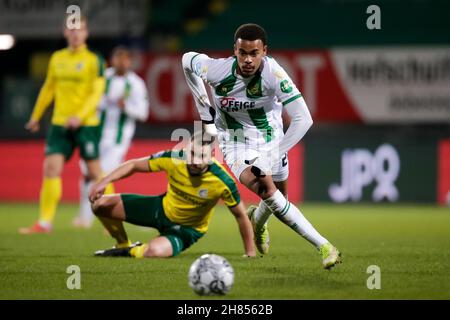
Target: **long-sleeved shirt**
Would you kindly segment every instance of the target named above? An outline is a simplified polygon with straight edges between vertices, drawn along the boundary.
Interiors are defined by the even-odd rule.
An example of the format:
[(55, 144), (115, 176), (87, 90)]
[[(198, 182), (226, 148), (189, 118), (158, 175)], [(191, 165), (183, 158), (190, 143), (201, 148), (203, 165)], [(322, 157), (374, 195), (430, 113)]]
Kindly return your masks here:
[(31, 117), (32, 120), (39, 120), (54, 99), (54, 107), (52, 119), (52, 124), (57, 125), (64, 125), (69, 117), (77, 117), (81, 119), (83, 126), (95, 126), (99, 124), (99, 120), (96, 112), (98, 104), (105, 88), (105, 80), (103, 75), (105, 66), (104, 61), (101, 57), (91, 51), (85, 45), (75, 50), (71, 50), (67, 48), (54, 52), (50, 60), (47, 74), (45, 82), (41, 89)]
[[(99, 106), (99, 111), (101, 112), (102, 128), (102, 141), (107, 141), (111, 144), (121, 144), (119, 143), (129, 144), (134, 134), (136, 120), (145, 121), (149, 114), (149, 105), (147, 89), (144, 81), (138, 75), (131, 71), (122, 76), (117, 75), (114, 68), (110, 68), (105, 71), (106, 83), (106, 89)], [(118, 101), (124, 98), (125, 106), (123, 109), (119, 107)]]

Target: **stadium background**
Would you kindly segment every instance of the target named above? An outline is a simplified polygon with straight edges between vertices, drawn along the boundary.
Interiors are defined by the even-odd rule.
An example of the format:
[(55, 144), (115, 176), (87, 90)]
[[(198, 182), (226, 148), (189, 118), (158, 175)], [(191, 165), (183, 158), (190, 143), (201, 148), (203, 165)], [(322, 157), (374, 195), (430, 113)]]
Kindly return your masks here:
[[(12, 34), (16, 41), (11, 49), (0, 52), (0, 299), (199, 299), (187, 285), (187, 273), (192, 262), (207, 251), (225, 256), (235, 268), (235, 286), (230, 294), (219, 299), (449, 299), (450, 219), (448, 207), (450, 184), (450, 2), (446, 0), (308, 0), (283, 2), (222, 0), (0, 0), (0, 48), (5, 44), (3, 34)], [(148, 121), (139, 125), (128, 157), (143, 156), (178, 143), (169, 139), (176, 128), (193, 131), (197, 114), (181, 71), (181, 53), (188, 50), (204, 51), (216, 56), (232, 55), (233, 33), (241, 23), (256, 22), (265, 27), (269, 36), (269, 54), (275, 56), (291, 75), (305, 97), (315, 122), (301, 143), (290, 152), (289, 199), (298, 205), (313, 225), (343, 252), (344, 263), (328, 273), (322, 270), (317, 252), (305, 241), (273, 217), (270, 222), (271, 253), (263, 258), (243, 259), (241, 242), (234, 220), (224, 206), (218, 206), (208, 232), (201, 241), (170, 261), (162, 259), (96, 259), (91, 253), (114, 244), (97, 221), (91, 230), (75, 229), (71, 223), (78, 210), (78, 155), (65, 166), (63, 177), (63, 203), (58, 207), (53, 234), (26, 237), (17, 233), (18, 228), (31, 224), (37, 218), (45, 134), (49, 123), (50, 109), (46, 115), (39, 134), (31, 135), (24, 128), (44, 79), (50, 54), (66, 45), (61, 33), (62, 16), (70, 4), (78, 4), (91, 22), (89, 46), (107, 57), (117, 44), (132, 47), (136, 71), (146, 80), (150, 97), (151, 109)], [(118, 184), (116, 190), (151, 194), (163, 191), (167, 182), (162, 173), (156, 176), (136, 175)], [(367, 30), (368, 6), (374, 4), (381, 8), (381, 30)], [(67, 267), (76, 264), (82, 271), (81, 290), (69, 290)], [(156, 231), (126, 224), (131, 240), (145, 241), (156, 235)], [(368, 266), (379, 266), (382, 273), (382, 290), (370, 290)], [(241, 187), (246, 203), (257, 200)]]
[[(62, 15), (69, 4), (78, 4), (89, 19), (91, 32), (89, 46), (108, 57), (113, 47), (121, 43), (133, 49), (135, 70), (146, 80), (151, 104), (151, 114), (146, 124), (140, 124), (129, 157), (150, 153), (161, 147), (169, 147), (175, 144), (168, 141), (175, 128), (193, 129), (193, 121), (198, 118), (180, 68), (180, 54), (187, 50), (205, 51), (214, 56), (232, 55), (232, 35), (237, 26), (244, 22), (255, 21), (265, 27), (269, 36), (269, 50), (290, 73), (305, 97), (315, 122), (302, 143), (290, 156), (291, 170), (290, 197), (295, 201), (348, 202), (388, 202), (445, 203), (450, 196), (450, 47), (449, 2), (437, 0), (421, 1), (378, 1), (381, 11), (381, 30), (369, 30), (366, 26), (368, 1), (344, 1), (332, 0), (288, 2), (282, 7), (251, 0), (246, 2), (220, 0), (160, 1), (137, 0), (133, 1), (1, 1), (0, 6), (0, 34), (11, 34), (17, 39), (12, 49), (0, 51), (0, 168), (1, 172), (0, 201), (37, 201), (39, 192), (45, 128), (37, 135), (31, 135), (22, 128), (29, 117), (39, 89), (42, 84), (51, 52), (65, 46), (60, 29)], [(63, 201), (77, 201), (77, 160), (72, 160), (65, 172)], [(132, 181), (119, 185), (119, 189), (148, 193), (163, 191), (165, 182), (150, 184), (141, 176)], [(48, 113), (44, 124), (48, 126)], [(246, 193), (245, 198), (255, 199)]]

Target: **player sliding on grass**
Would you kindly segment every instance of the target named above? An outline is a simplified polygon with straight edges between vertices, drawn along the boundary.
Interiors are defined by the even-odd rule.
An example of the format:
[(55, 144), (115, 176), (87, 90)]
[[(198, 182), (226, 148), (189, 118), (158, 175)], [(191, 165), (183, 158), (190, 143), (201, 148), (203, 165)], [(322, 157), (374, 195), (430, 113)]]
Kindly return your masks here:
[[(175, 256), (189, 247), (206, 233), (215, 206), (219, 199), (223, 199), (225, 203), (236, 218), (247, 256), (255, 256), (252, 238), (252, 227), (242, 203), (234, 180), (216, 160), (212, 158), (212, 144), (201, 142), (201, 135), (195, 135), (186, 149), (179, 151), (163, 151), (148, 157), (127, 161), (105, 177), (92, 188), (89, 197), (92, 203), (93, 212), (98, 216), (128, 222), (136, 225), (152, 227), (158, 229), (160, 235), (146, 244), (137, 243), (131, 244), (121, 222), (119, 228), (107, 228), (111, 235), (118, 242), (113, 249), (96, 251), (96, 255), (103, 256), (159, 257)], [(156, 196), (148, 196), (132, 194), (125, 194), (103, 195), (106, 186), (110, 183), (127, 177), (137, 172), (158, 172), (166, 171), (169, 181), (167, 193)]]
[[(244, 24), (237, 29), (234, 39), (234, 56), (223, 59), (213, 59), (204, 54), (190, 52), (183, 55), (182, 63), (187, 82), (191, 90), (206, 133), (212, 136), (218, 135), (219, 143), (225, 160), (238, 180), (262, 199), (258, 207), (250, 207), (248, 213), (253, 225), (256, 246), (261, 253), (266, 254), (269, 249), (269, 236), (267, 226), (267, 220), (272, 213), (280, 220), (315, 246), (322, 255), (324, 268), (329, 269), (340, 261), (340, 253), (328, 240), (321, 236), (297, 208), (287, 200), (287, 181), (288, 175), (287, 152), (300, 141), (312, 124), (312, 120), (306, 104), (302, 96), (287, 74), (273, 58), (266, 55), (267, 49), (267, 38), (264, 29), (255, 24)], [(291, 123), (284, 136), (281, 114), (283, 107), (291, 118)], [(212, 87), (213, 107), (211, 105), (203, 81), (207, 82)]]

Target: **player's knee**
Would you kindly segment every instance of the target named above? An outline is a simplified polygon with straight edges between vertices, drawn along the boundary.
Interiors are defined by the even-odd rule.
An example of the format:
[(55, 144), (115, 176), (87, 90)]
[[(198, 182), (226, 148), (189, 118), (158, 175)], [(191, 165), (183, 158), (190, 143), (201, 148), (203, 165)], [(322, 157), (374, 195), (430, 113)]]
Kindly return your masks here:
[(150, 243), (146, 249), (144, 253), (144, 257), (166, 257), (167, 255), (165, 251), (161, 246), (153, 244)]
[(264, 181), (264, 180), (260, 182), (258, 186), (258, 194), (262, 199), (266, 199), (272, 196), (277, 190), (276, 186), (268, 181)]
[(102, 216), (102, 217), (110, 215), (109, 214), (109, 213), (111, 206), (109, 202), (110, 202), (108, 198), (103, 196), (95, 201), (92, 205), (92, 209), (93, 213), (97, 216)]
[(46, 161), (44, 164), (44, 174), (45, 176), (50, 178), (59, 177), (61, 173), (62, 169), (59, 164), (51, 161)]

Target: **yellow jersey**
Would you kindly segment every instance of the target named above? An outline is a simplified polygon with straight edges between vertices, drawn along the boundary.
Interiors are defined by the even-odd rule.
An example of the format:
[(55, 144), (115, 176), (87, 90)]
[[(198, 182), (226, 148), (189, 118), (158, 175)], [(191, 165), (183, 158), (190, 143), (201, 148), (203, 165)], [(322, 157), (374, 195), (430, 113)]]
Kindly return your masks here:
[(97, 107), (105, 88), (105, 79), (103, 75), (105, 66), (104, 60), (100, 57), (91, 51), (85, 45), (75, 50), (67, 48), (54, 52), (51, 57), (45, 82), (41, 89), (32, 114), (31, 119), (39, 121), (45, 111), (53, 100), (55, 100), (52, 120), (52, 124), (57, 125), (64, 125), (69, 117), (77, 116), (81, 121), (83, 126), (95, 126), (99, 124), (99, 120), (96, 111)]
[(230, 207), (237, 206), (240, 202), (240, 197), (235, 181), (227, 171), (221, 166), (217, 160), (213, 159), (209, 167), (208, 171), (198, 176), (191, 176), (188, 171), (184, 151), (170, 151), (162, 151), (151, 156), (148, 161), (150, 171), (154, 172), (165, 171), (168, 176), (168, 187), (167, 192), (163, 199), (163, 208), (168, 219), (175, 223), (191, 227), (202, 233), (206, 233), (215, 206), (220, 199), (223, 199), (226, 205)]

